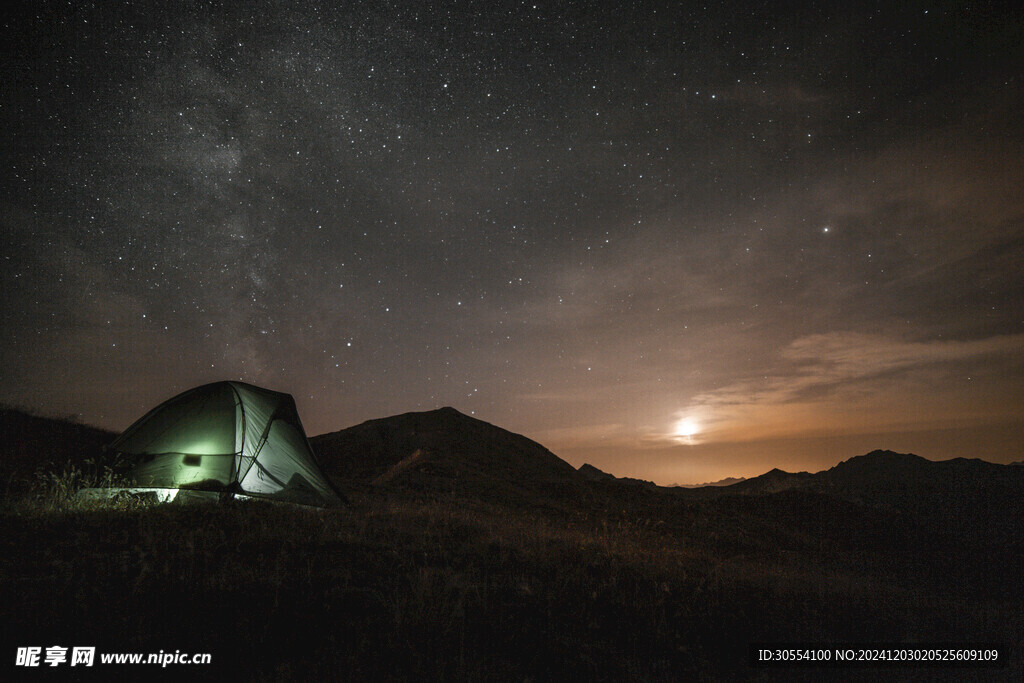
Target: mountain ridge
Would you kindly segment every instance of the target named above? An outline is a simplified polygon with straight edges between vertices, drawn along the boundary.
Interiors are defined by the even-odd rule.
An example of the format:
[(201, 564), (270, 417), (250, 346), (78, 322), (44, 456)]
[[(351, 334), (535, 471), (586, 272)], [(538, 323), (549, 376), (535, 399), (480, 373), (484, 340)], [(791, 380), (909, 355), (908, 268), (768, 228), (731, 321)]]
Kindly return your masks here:
[(747, 477), (727, 477), (716, 481), (700, 483), (698, 484), (679, 484), (677, 483), (670, 485), (670, 488), (678, 488), (691, 489), (709, 487), (721, 487), (730, 486), (747, 480)]
[[(1020, 507), (1014, 496), (1024, 488), (1024, 462), (1000, 464), (975, 458), (957, 458), (935, 461), (913, 454), (880, 449), (852, 457), (818, 473), (788, 472), (775, 468), (759, 476), (732, 483), (697, 487), (663, 487), (638, 479), (618, 477), (585, 463), (578, 470), (536, 441), (445, 406), (436, 410), (407, 413), (369, 420), (352, 427), (311, 437), (310, 441), (326, 473), (339, 483), (360, 486), (401, 486), (407, 484), (439, 489), (471, 491), (477, 482), (486, 490), (514, 487), (523, 490), (538, 484), (598, 485), (606, 490), (618, 485), (676, 494), (695, 499), (737, 495), (769, 495), (796, 489), (833, 495), (875, 506), (941, 510), (961, 505), (980, 496), (986, 505), (1006, 505), (1009, 511)], [(4, 405), (0, 411), (0, 433), (4, 437), (0, 461), (17, 477), (26, 478), (42, 466), (101, 457), (102, 447), (117, 434), (65, 419), (45, 417)]]
[(451, 407), (443, 407), (436, 410), (406, 413), (366, 421), (345, 429), (313, 437), (310, 441), (324, 470), (337, 480), (356, 485), (414, 486), (435, 489), (449, 484), (454, 487), (471, 487), (474, 481), (485, 482), (488, 489), (500, 485), (519, 487), (533, 483), (563, 483), (581, 480), (576, 469), (540, 444), (526, 437), (462, 413)]

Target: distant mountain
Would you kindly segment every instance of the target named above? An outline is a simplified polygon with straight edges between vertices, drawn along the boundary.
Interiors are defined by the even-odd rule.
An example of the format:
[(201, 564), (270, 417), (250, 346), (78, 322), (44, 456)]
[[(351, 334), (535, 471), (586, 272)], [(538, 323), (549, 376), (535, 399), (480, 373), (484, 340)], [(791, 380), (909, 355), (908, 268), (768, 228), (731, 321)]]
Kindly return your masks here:
[(776, 468), (760, 476), (739, 480), (735, 483), (715, 486), (685, 487), (676, 490), (689, 497), (698, 499), (713, 498), (723, 495), (758, 495), (775, 493), (807, 486), (814, 476), (806, 472), (794, 473), (786, 472)]
[(573, 467), (534, 441), (447, 407), (432, 411), (408, 413), (369, 421), (347, 429), (315, 437), (310, 440), (322, 467), (339, 484), (390, 486), (436, 490), (440, 489), (476, 493), (499, 490), (527, 492), (534, 485), (580, 481), (581, 477)]
[(959, 489), (992, 486), (1015, 485), (1024, 481), (1024, 472), (1018, 471), (1017, 464), (1003, 465), (976, 459), (959, 458), (942, 461), (932, 461), (916, 455), (877, 450), (865, 455), (854, 457), (839, 463), (830, 469), (811, 474), (807, 472), (791, 473), (776, 468), (762, 475), (721, 487), (724, 493), (769, 493), (798, 488), (828, 491), (877, 502), (892, 500), (894, 495), (911, 491), (919, 493), (928, 488), (954, 488)]
[(743, 477), (730, 477), (713, 482), (709, 482), (698, 484), (691, 484), (687, 485), (681, 484), (673, 484), (672, 487), (691, 489), (707, 487), (721, 487), (730, 486), (744, 481), (747, 479)]
[(876, 450), (865, 455), (857, 456), (841, 462), (830, 469), (821, 473), (823, 479), (836, 486), (856, 485), (868, 482), (876, 483), (881, 480), (894, 480), (925, 476), (933, 477), (941, 471), (935, 467), (941, 468), (947, 466), (941, 462), (934, 462), (913, 454), (898, 453), (886, 450)]
[(772, 493), (805, 486), (810, 483), (815, 475), (806, 472), (792, 473), (776, 468), (760, 476), (748, 479), (728, 487), (726, 489), (733, 492), (754, 493)]
[(913, 454), (902, 454), (889, 451), (876, 450), (866, 455), (855, 457), (840, 463), (828, 470), (814, 475), (823, 483), (834, 488), (850, 491), (895, 486), (902, 488), (909, 486), (954, 484), (958, 487), (995, 486), (1020, 482), (1024, 474), (1011, 465), (1003, 465), (977, 459), (956, 458), (942, 461), (932, 461)]
[(662, 488), (650, 481), (626, 477), (619, 477), (603, 471), (589, 464), (584, 464), (576, 471), (583, 481), (605, 485), (633, 487), (638, 487), (651, 490)]
[(905, 512), (943, 525), (959, 527), (961, 533), (980, 523), (1005, 525), (1008, 529), (1017, 526), (1024, 515), (1024, 468), (1013, 465), (1002, 465), (976, 459), (959, 458), (942, 461), (931, 461), (916, 455), (877, 450), (842, 462), (827, 470), (816, 473), (791, 473), (776, 469), (734, 485), (715, 489), (707, 488), (688, 490), (687, 494), (700, 498), (736, 495), (761, 495), (795, 490), (838, 497), (869, 507)]
[(615, 476), (585, 462), (577, 471), (586, 481), (613, 481), (617, 479)]
[(852, 458), (816, 475), (814, 485), (821, 490), (834, 492), (856, 501), (879, 506), (890, 506), (903, 509), (944, 511), (948, 509), (1008, 505), (1007, 511), (1021, 508), (1021, 496), (1024, 491), (1024, 468), (997, 464), (977, 459), (958, 458), (935, 462), (912, 454), (901, 454), (888, 451), (875, 451), (866, 455)]

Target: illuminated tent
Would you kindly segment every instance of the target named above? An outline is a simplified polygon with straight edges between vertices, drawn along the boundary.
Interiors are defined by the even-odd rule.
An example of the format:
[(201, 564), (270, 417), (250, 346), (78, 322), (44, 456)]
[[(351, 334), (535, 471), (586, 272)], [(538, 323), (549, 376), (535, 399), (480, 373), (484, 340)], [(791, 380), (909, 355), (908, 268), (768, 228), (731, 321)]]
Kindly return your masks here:
[(134, 491), (151, 490), (162, 492), (161, 499), (172, 499), (181, 491), (200, 491), (223, 496), (263, 498), (313, 505), (329, 505), (341, 502), (339, 495), (320, 469), (303, 429), (292, 396), (239, 382), (223, 381), (194, 388), (164, 402), (133, 424), (111, 444), (110, 448), (134, 466), (128, 475)]

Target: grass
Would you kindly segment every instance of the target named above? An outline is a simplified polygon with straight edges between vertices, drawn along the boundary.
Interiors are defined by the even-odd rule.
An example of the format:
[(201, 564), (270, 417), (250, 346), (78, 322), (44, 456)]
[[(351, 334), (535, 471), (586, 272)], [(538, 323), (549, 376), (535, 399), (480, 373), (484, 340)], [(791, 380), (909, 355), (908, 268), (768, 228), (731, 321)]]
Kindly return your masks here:
[(57, 467), (40, 467), (28, 485), (28, 495), (15, 496), (11, 497), (22, 509), (30, 514), (44, 514), (48, 512), (65, 512), (89, 510), (99, 508), (111, 510), (123, 510), (146, 506), (140, 500), (129, 496), (118, 496), (101, 504), (84, 500), (77, 494), (84, 488), (115, 488), (128, 486), (132, 483), (123, 475), (126, 468), (120, 461), (98, 458), (87, 458), (80, 462), (65, 462)]
[[(1010, 565), (993, 579), (983, 552), (1001, 552), (976, 538), (972, 556), (949, 556), (940, 535), (925, 535), (911, 523), (821, 498), (781, 496), (688, 503), (673, 499), (588, 497), (516, 508), (473, 500), (366, 490), (353, 493), (342, 510), (322, 510), (258, 503), (181, 506), (80, 505), (66, 494), (87, 476), (69, 469), (26, 496), (9, 498), (0, 513), (0, 604), (4, 605), (3, 642), (9, 645), (94, 644), (102, 651), (213, 652), (215, 666), (200, 673), (221, 675), (230, 670), (250, 679), (543, 680), (658, 680), (744, 678), (762, 675), (746, 666), (747, 644), (754, 641), (937, 640), (1020, 642), (1022, 605), (1019, 577)], [(1019, 548), (997, 559), (1020, 564)]]

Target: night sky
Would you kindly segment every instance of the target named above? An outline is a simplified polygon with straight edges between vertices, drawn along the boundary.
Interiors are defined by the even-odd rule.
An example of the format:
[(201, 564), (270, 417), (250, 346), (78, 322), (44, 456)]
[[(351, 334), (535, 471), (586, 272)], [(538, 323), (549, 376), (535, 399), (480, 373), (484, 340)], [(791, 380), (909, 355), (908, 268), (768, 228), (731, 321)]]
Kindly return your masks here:
[(235, 378), (293, 394), (310, 436), (387, 415), (448, 405), (539, 441), (568, 461), (669, 485), (757, 475), (773, 467), (815, 471), (876, 448), (910, 451), (934, 459), (964, 456), (1007, 462), (1024, 458), (1024, 14), (983, 3), (396, 2), (392, 3), (28, 2), (4, 11), (3, 26), (0, 400), (119, 431), (155, 404), (193, 385)]

